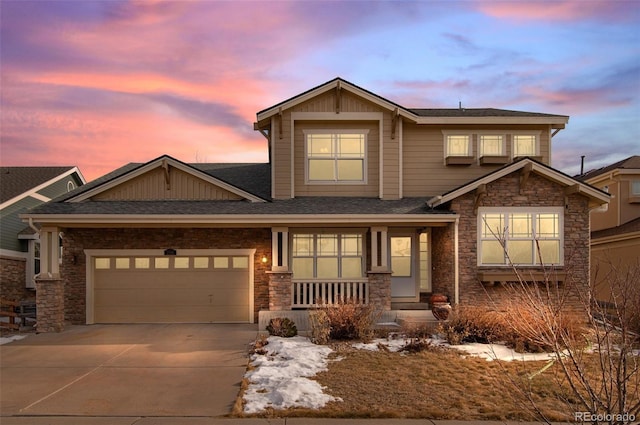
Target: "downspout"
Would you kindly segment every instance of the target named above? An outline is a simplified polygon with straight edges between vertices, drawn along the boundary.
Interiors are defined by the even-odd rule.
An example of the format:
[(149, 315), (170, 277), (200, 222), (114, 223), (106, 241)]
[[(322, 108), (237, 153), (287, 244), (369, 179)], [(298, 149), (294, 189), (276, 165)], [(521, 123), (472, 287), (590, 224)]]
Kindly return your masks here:
[(459, 218), (457, 217), (455, 221), (454, 228), (454, 301), (455, 305), (459, 305)]
[[(38, 242), (40, 238), (40, 229), (39, 229), (34, 225), (32, 217), (29, 217), (28, 222), (29, 227), (34, 230), (35, 234), (39, 235), (38, 236)], [(35, 284), (36, 279), (40, 276), (41, 273), (35, 274), (35, 272), (32, 278)], [(33, 265), (30, 267), (34, 267)]]

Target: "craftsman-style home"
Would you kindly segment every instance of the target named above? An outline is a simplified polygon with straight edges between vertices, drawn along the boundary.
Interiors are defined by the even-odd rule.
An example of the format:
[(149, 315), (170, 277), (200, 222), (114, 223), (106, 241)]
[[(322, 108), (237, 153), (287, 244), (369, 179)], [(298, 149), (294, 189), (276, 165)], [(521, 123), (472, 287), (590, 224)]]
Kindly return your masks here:
[(337, 78), (257, 113), (255, 128), (268, 140), (269, 164), (188, 164), (166, 155), (142, 164), (129, 164), (23, 216), (41, 226), (41, 241), (55, 241), (63, 231), (62, 260), (57, 249), (43, 249), (38, 284), (39, 330), (59, 330), (66, 323), (205, 322), (256, 322), (260, 311), (291, 311), (347, 298), (373, 304), (382, 310), (426, 308), (424, 301), (431, 292), (445, 293), (451, 303), (485, 303), (487, 294), (500, 291), (500, 283), (514, 279), (511, 263), (526, 270), (533, 281), (552, 267), (566, 284), (587, 291), (589, 283), (589, 211), (608, 203), (609, 194), (551, 168), (551, 138), (568, 124), (568, 116), (494, 109), (410, 109), (397, 104), (342, 79)]

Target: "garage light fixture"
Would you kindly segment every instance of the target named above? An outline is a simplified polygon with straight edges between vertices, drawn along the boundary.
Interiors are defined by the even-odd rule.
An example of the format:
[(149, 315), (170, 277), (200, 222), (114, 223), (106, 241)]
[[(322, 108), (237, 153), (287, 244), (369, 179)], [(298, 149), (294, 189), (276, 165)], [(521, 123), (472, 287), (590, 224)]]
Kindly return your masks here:
[(268, 262), (268, 259), (266, 255), (263, 255), (261, 259), (262, 263), (265, 264)]

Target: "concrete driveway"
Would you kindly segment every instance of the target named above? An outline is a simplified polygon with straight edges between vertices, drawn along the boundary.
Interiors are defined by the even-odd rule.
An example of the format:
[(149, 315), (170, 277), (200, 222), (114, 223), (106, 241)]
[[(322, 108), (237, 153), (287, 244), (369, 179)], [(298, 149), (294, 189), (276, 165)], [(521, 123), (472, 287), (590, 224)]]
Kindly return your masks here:
[(126, 416), (150, 417), (214, 417), (229, 414), (235, 401), (248, 360), (248, 346), (257, 337), (258, 325), (228, 324), (142, 324), (138, 325), (93, 325), (72, 327), (59, 334), (33, 334), (24, 339), (0, 346), (0, 415), (6, 418), (12, 416), (75, 416), (119, 417)]

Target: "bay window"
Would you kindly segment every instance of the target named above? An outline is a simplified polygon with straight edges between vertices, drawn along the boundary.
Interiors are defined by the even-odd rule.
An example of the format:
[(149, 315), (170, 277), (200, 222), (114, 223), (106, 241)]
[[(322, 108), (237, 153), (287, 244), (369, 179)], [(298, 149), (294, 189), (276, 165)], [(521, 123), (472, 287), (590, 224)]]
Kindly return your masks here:
[(292, 269), (294, 279), (318, 279), (361, 278), (364, 274), (363, 234), (357, 233), (330, 233), (326, 234), (306, 233), (292, 234)]
[(362, 183), (366, 182), (366, 162), (367, 130), (339, 131), (317, 131), (305, 131), (306, 171), (307, 182), (335, 182)]
[(480, 208), (478, 215), (479, 240), (478, 245), (478, 264), (483, 266), (492, 265), (496, 266), (553, 264), (558, 265), (563, 264), (562, 254), (563, 234), (562, 228), (563, 212), (562, 208), (538, 208), (534, 209), (520, 208)]

